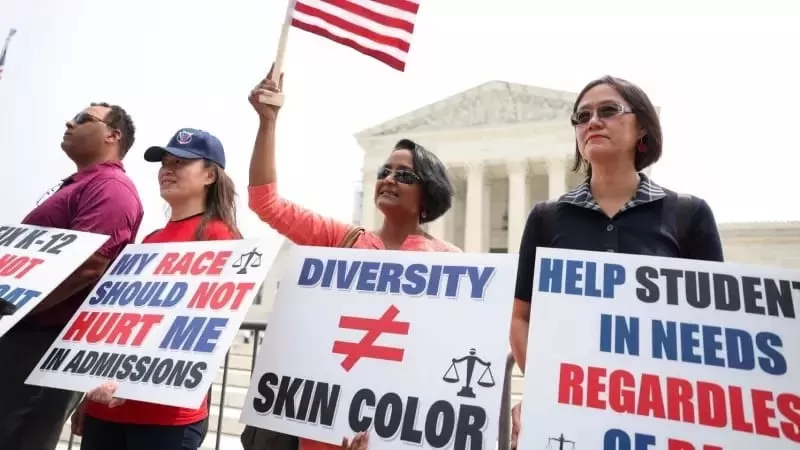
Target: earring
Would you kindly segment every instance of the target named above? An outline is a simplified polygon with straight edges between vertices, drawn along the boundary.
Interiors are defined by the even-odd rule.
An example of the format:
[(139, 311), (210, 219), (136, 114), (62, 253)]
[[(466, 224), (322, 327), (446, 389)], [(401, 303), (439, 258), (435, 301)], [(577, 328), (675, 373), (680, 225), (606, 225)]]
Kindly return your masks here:
[(647, 149), (646, 145), (644, 142), (644, 138), (641, 138), (636, 147), (638, 152), (645, 152)]
[(424, 219), (427, 217), (426, 211), (425, 213), (424, 210), (421, 214), (421, 218)]

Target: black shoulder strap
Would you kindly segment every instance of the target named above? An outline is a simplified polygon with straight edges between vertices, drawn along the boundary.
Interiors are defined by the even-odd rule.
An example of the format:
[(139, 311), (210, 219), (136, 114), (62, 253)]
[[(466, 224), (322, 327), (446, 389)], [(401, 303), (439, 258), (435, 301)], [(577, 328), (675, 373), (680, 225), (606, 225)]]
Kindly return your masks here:
[(689, 239), (688, 232), (694, 208), (694, 198), (688, 194), (677, 194), (677, 214), (676, 218), (677, 232), (680, 254), (682, 256), (686, 255)]
[(549, 246), (551, 242), (549, 232), (554, 210), (557, 203), (556, 201), (549, 200), (544, 202), (543, 202), (538, 212), (536, 219), (536, 234), (537, 246), (544, 245)]

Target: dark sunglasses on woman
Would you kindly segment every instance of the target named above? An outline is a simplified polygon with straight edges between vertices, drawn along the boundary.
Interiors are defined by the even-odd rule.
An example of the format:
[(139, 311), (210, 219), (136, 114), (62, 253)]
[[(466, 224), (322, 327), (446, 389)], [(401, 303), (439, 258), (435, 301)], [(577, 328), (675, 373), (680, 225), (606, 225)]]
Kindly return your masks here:
[(599, 120), (606, 119), (633, 112), (629, 107), (618, 103), (608, 103), (600, 106), (594, 111), (587, 109), (574, 112), (571, 116), (571, 122), (573, 126), (585, 125), (591, 121), (595, 111)]
[(385, 179), (391, 175), (393, 175), (394, 179), (399, 183), (410, 185), (423, 182), (418, 175), (411, 171), (402, 169), (394, 170), (388, 167), (383, 167), (378, 170), (377, 177), (378, 180), (382, 180)]

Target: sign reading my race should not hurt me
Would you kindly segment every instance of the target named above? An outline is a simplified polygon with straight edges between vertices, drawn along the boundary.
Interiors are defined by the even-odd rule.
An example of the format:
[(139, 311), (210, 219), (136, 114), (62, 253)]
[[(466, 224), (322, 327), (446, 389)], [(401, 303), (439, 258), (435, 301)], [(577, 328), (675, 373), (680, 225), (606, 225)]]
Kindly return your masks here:
[(295, 247), (289, 259), (242, 412), (242, 421), (253, 426), (336, 444), (360, 431), (370, 430), (370, 450), (397, 448), (400, 443), (421, 448), (494, 449), (496, 445), (516, 266), (516, 255), (408, 252)]
[(0, 299), (6, 300), (0, 306), (0, 338), (13, 327), (16, 323), (37, 306), (43, 299), (105, 243), (109, 236), (75, 231), (26, 225), (2, 225), (0, 229)]
[(264, 256), (265, 250), (272, 247), (266, 241), (252, 240), (215, 241), (130, 245), (112, 265), (25, 382), (31, 384), (85, 392), (111, 379), (119, 384), (117, 397), (162, 404), (194, 408), (201, 404), (216, 373), (268, 271), (275, 254)]
[(800, 448), (800, 327), (797, 318), (800, 307), (800, 272), (782, 269), (665, 258), (538, 248), (525, 382), (520, 448), (528, 450), (551, 448), (587, 448), (603, 450), (745, 450), (764, 449), (787, 450)]

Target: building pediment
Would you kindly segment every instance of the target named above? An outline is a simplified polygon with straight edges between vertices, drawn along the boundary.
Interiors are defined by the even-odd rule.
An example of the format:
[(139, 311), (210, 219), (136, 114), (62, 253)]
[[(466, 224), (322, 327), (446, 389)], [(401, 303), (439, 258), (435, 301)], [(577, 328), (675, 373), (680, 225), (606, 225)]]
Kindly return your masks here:
[(491, 126), (497, 126), (562, 120), (566, 123), (571, 113), (572, 105), (578, 94), (501, 81), (490, 81), (370, 128), (356, 134), (361, 138), (393, 135), (401, 133), (455, 130)]

